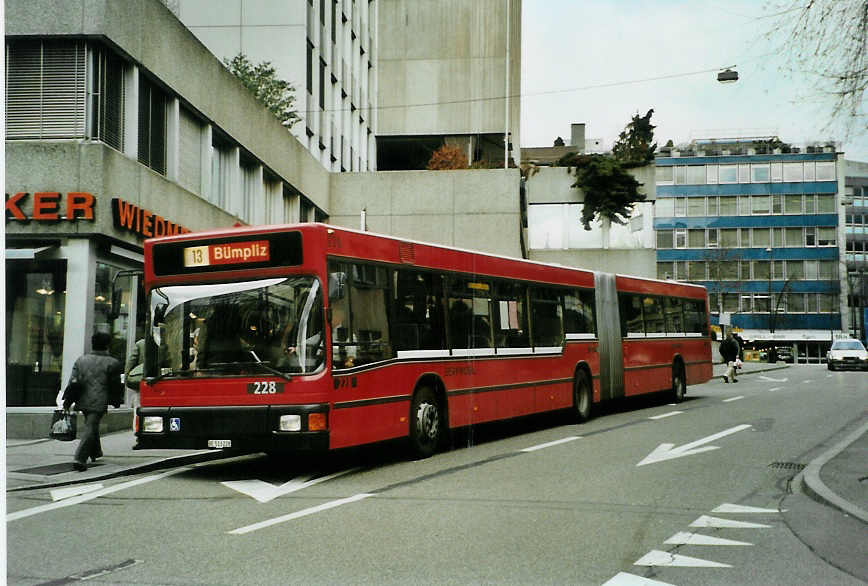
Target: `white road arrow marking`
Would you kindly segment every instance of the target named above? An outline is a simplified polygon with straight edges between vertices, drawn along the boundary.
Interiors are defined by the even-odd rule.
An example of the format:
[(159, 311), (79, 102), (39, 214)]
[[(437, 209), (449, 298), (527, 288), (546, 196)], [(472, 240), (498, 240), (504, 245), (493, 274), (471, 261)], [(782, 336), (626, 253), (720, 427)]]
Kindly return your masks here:
[(531, 452), (566, 443), (582, 438), (579, 436), (569, 436), (564, 438), (522, 449), (521, 452)]
[(266, 503), (276, 498), (338, 477), (359, 470), (355, 468), (313, 479), (309, 476), (290, 480), (283, 484), (276, 486), (267, 482), (256, 479), (220, 482), (222, 485), (251, 497), (261, 503)]
[(98, 490), (104, 487), (102, 483), (98, 483), (96, 484), (74, 486), (56, 489), (50, 491), (52, 502)]
[(760, 375), (759, 377), (760, 379), (772, 382), (787, 382), (789, 378), (778, 379), (772, 378), (764, 375)]
[(731, 402), (742, 399), (745, 397), (743, 396), (738, 396), (734, 397), (723, 400), (723, 402)]
[(240, 535), (281, 523), (300, 518), (347, 504), (356, 502), (376, 495), (369, 493), (361, 493), (350, 497), (327, 502), (326, 503), (275, 518), (239, 528), (228, 532), (229, 534)]
[(683, 413), (683, 411), (671, 411), (673, 412), (668, 412), (660, 415), (648, 417), (652, 420), (657, 420)]
[(646, 578), (625, 572), (620, 572), (601, 586), (674, 586), (669, 583)]
[(690, 524), (690, 527), (705, 528), (767, 528), (772, 527), (769, 525), (739, 521), (703, 515)]
[(743, 505), (740, 505), (725, 503), (710, 511), (713, 513), (747, 513), (751, 514), (756, 513), (767, 513), (776, 514), (780, 512), (786, 512), (786, 509), (780, 511), (776, 509), (762, 508)]
[(729, 429), (678, 447), (670, 443), (661, 444), (656, 448), (647, 456), (636, 465), (639, 466), (695, 454), (718, 449), (716, 446), (706, 446), (702, 445), (752, 427), (748, 424), (742, 424)]
[(660, 566), (683, 567), (712, 567), (727, 568), (732, 566), (727, 564), (676, 554), (666, 552), (657, 550), (653, 550), (635, 562), (634, 565), (645, 566)]
[(749, 546), (754, 545), (751, 543), (720, 538), (689, 532), (678, 532), (663, 543), (673, 545), (700, 545), (723, 546)]

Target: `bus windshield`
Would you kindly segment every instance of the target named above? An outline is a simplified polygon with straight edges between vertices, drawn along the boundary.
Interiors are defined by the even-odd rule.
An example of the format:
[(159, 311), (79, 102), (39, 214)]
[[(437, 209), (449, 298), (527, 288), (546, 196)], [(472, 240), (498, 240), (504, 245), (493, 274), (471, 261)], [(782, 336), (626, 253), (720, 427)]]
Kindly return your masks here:
[(150, 318), (145, 370), (148, 376), (163, 378), (255, 372), (261, 374), (267, 372), (287, 377), (289, 373), (311, 373), (319, 370), (324, 365), (323, 304), (320, 282), (310, 275), (229, 283), (160, 287), (151, 291), (149, 296)]

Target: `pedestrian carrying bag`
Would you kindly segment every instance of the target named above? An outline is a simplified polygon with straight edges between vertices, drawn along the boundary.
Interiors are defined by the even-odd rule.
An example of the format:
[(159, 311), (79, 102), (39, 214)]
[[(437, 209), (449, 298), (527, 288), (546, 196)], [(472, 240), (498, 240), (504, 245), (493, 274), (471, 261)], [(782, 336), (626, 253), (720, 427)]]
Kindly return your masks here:
[(53, 413), (49, 437), (61, 441), (71, 441), (75, 440), (77, 431), (77, 420), (75, 414), (63, 409), (56, 409)]

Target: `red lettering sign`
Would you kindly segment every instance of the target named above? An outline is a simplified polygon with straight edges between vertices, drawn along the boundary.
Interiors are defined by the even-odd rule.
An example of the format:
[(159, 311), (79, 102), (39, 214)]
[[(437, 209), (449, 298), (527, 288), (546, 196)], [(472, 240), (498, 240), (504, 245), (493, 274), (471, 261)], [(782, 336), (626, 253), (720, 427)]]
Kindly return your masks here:
[(28, 220), (43, 221), (73, 220), (80, 219), (94, 221), (95, 198), (91, 193), (77, 192), (71, 192), (66, 195), (66, 214), (61, 213), (62, 195), (57, 192), (34, 192), (31, 212), (29, 216), (20, 208), (30, 194), (26, 192), (20, 192), (10, 197), (7, 193), (6, 206), (6, 220), (17, 220), (24, 221)]
[(176, 224), (148, 210), (141, 208), (119, 198), (113, 198), (112, 203), (114, 222), (116, 228), (128, 231), (147, 238), (168, 235), (173, 235), (191, 232), (188, 228)]

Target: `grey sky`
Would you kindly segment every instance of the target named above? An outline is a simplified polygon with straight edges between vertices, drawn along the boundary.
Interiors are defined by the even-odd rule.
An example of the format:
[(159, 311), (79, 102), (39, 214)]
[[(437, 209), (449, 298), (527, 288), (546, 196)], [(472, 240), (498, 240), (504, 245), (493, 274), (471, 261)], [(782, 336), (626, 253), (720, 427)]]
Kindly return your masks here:
[[(762, 17), (764, 3), (758, 0), (659, 0), (655, 2), (636, 0), (523, 0), (522, 31), (522, 85), (521, 146), (550, 146), (557, 135), (569, 139), (571, 122), (585, 122), (588, 138), (602, 138), (608, 148), (633, 115), (654, 108), (655, 135), (660, 146), (671, 138), (676, 144), (699, 138), (777, 134), (783, 141), (798, 144), (810, 141), (840, 140), (847, 159), (868, 161), (868, 133), (855, 133), (845, 142), (842, 128), (827, 129), (829, 105), (802, 75), (793, 79), (779, 72), (784, 63), (774, 52), (774, 45), (763, 36), (771, 22)], [(680, 76), (688, 73), (725, 67), (736, 65), (741, 79), (732, 85), (716, 82), (716, 71)], [(654, 81), (637, 81), (664, 76), (674, 76)], [(633, 81), (608, 87), (590, 87)]]

